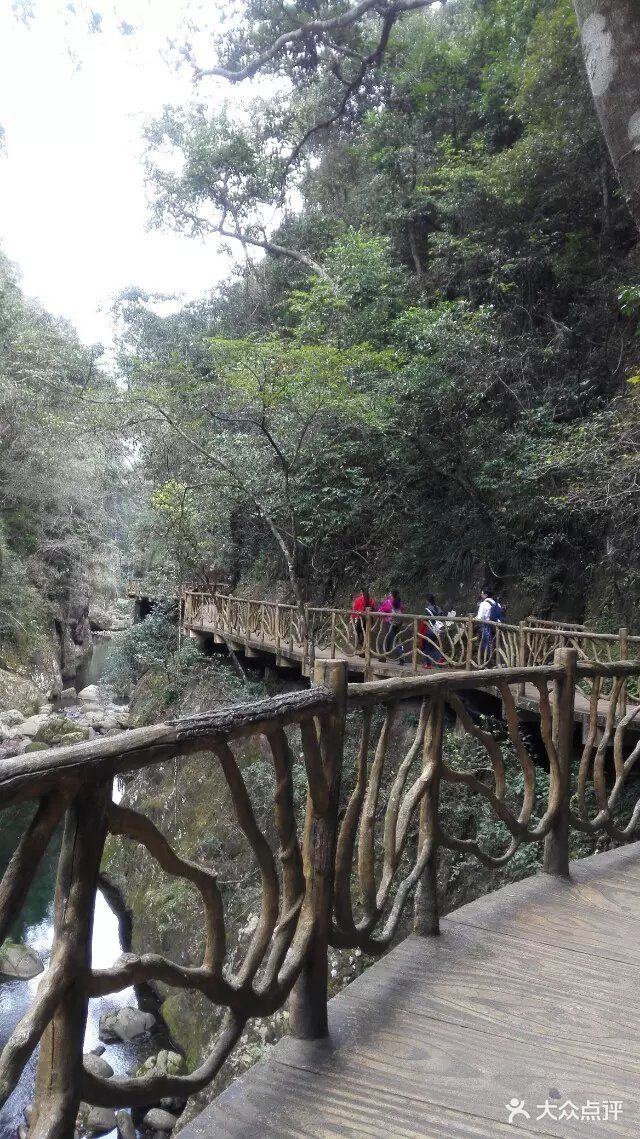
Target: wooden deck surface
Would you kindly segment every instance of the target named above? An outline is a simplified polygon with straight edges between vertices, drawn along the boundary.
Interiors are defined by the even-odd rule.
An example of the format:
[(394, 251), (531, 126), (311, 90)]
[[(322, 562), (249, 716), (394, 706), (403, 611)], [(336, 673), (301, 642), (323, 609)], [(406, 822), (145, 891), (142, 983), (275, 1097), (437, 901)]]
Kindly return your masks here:
[[(571, 882), (542, 875), (503, 889), (454, 912), (442, 922), (442, 935), (434, 939), (408, 938), (330, 1002), (330, 1040), (307, 1044), (287, 1037), (180, 1134), (185, 1139), (326, 1139), (330, 1137), (428, 1139), (506, 1139), (517, 1136), (638, 1136), (640, 1132), (640, 842), (623, 849), (573, 863)], [(509, 1126), (507, 1105), (516, 1096), (531, 1118), (518, 1117)], [(598, 1105), (599, 1120), (581, 1119), (582, 1107)], [(539, 1119), (546, 1100), (551, 1106), (545, 1119)], [(611, 1104), (622, 1104), (616, 1121)]]
[[(242, 646), (254, 654), (276, 657), (276, 642), (270, 638), (240, 638), (238, 634), (228, 633), (229, 641), (235, 646)], [(370, 668), (374, 678), (402, 677), (414, 675), (409, 663), (404, 665), (387, 661), (377, 661), (372, 658)], [(526, 684), (524, 697), (520, 697), (517, 686), (512, 688), (518, 709), (535, 717), (539, 715), (539, 693), (533, 684)], [(581, 725), (584, 732), (588, 726), (590, 713), (590, 699), (580, 691), (576, 691), (575, 702), (575, 722)], [(366, 663), (364, 657), (337, 651), (333, 659), (347, 661), (350, 672), (357, 676), (364, 676)], [(279, 659), (294, 665), (303, 665), (303, 647), (294, 645), (291, 652), (288, 646), (280, 650)], [(212, 624), (198, 622), (185, 627), (197, 633), (220, 637), (218, 629)], [(608, 699), (604, 698), (598, 701), (598, 722), (601, 727), (605, 725), (609, 704)], [(329, 650), (316, 650), (316, 659), (329, 659), (331, 655)], [(629, 725), (629, 732), (640, 732), (640, 712), (637, 721)], [(429, 676), (430, 670), (419, 667), (418, 675)], [(500, 696), (496, 688), (494, 695)]]

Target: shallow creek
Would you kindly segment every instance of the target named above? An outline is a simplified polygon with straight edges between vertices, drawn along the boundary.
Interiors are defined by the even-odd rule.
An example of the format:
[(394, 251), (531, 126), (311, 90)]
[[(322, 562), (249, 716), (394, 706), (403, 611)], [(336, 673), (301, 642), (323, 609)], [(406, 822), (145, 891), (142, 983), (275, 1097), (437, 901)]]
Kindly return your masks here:
[[(19, 923), (11, 932), (12, 938), (29, 946), (37, 952), (46, 966), (50, 957), (53, 935), (53, 902), (57, 857), (60, 839), (59, 833), (52, 842), (31, 889)], [(105, 1046), (103, 1057), (117, 1074), (133, 1074), (143, 1061), (163, 1048), (172, 1047), (163, 1023), (160, 1019), (157, 1026), (151, 1033), (126, 1043), (112, 1043)], [(14, 1027), (29, 1008), (41, 979), (39, 975), (29, 980), (0, 979), (0, 1049), (4, 1046)], [(96, 898), (92, 947), (93, 965), (98, 968), (110, 967), (121, 954), (117, 918), (99, 891)], [(15, 1091), (0, 1112), (0, 1139), (15, 1139), (18, 1127), (24, 1123), (23, 1108), (33, 1100), (37, 1053), (28, 1064)], [(138, 1001), (132, 988), (121, 993), (91, 1001), (85, 1038), (85, 1053), (94, 1049), (100, 1044), (98, 1033), (100, 1017), (106, 1012), (127, 1006), (138, 1007)], [(27, 807), (5, 812), (0, 839), (0, 874), (8, 861), (31, 813)], [(104, 665), (108, 650), (101, 645), (99, 659), (83, 679), (88, 683), (95, 684)], [(63, 709), (68, 718), (83, 720), (82, 701), (66, 701)], [(121, 798), (121, 788), (114, 783), (113, 795), (115, 802)], [(116, 1130), (107, 1134), (115, 1138)]]

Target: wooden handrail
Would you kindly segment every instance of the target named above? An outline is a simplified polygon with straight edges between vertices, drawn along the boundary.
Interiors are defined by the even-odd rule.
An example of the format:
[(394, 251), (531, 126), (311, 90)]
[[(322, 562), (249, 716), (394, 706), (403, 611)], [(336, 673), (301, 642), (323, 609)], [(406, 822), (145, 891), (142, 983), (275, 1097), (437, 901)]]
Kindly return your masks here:
[[(11, 1092), (42, 1037), (33, 1124), (40, 1139), (60, 1139), (72, 1133), (80, 1099), (101, 1106), (147, 1106), (167, 1097), (186, 1099), (213, 1080), (252, 1016), (269, 1016), (291, 999), (291, 1030), (301, 1038), (326, 1035), (329, 946), (380, 954), (397, 938), (406, 905), (413, 897), (415, 932), (429, 936), (438, 933), (438, 863), (441, 851), (461, 852), (490, 868), (504, 866), (524, 843), (544, 847), (544, 869), (557, 876), (567, 874), (569, 829), (622, 841), (636, 836), (640, 822), (640, 800), (625, 824), (617, 816), (637, 749), (625, 756), (628, 730), (640, 709), (625, 707), (627, 680), (640, 681), (640, 661), (579, 661), (576, 648), (557, 649), (551, 663), (449, 671), (347, 685), (347, 661), (316, 660), (313, 686), (306, 690), (0, 762), (0, 808), (29, 798), (39, 804), (0, 883), (0, 933), (13, 926), (60, 817), (66, 815), (57, 882), (55, 934), (51, 962), (26, 1017), (8, 1041), (0, 1059), (0, 1105)], [(213, 867), (179, 856), (150, 819), (124, 805), (111, 802), (112, 775), (204, 751), (212, 753), (228, 792), (238, 834), (256, 860), (262, 884), (260, 915), (251, 940), (227, 954), (226, 904)], [(188, 966), (157, 953), (125, 955), (109, 969), (92, 969), (87, 947), (105, 835), (143, 846), (164, 871), (189, 883), (200, 893), (207, 935), (201, 965)], [(228, 1012), (208, 1058), (190, 1074), (97, 1077), (81, 1065), (87, 1002), (145, 982), (196, 992)], [(452, 834), (440, 805), (442, 787), (460, 787), (503, 825), (508, 838), (501, 849), (485, 847), (483, 835)], [(276, 842), (273, 850), (232, 745), (245, 737), (258, 737), (272, 767), (271, 804)], [(536, 689), (549, 781), (541, 786), (519, 722), (514, 690), (523, 682)], [(473, 720), (460, 695), (471, 687), (500, 694), (507, 731), (495, 735)], [(571, 771), (576, 694), (587, 680), (592, 685), (584, 750), (577, 772)], [(445, 706), (453, 710), (464, 735), (473, 742), (470, 765), (446, 762)], [(524, 789), (518, 806), (507, 793), (505, 772), (519, 764)], [(307, 781), (305, 821), (294, 804), (294, 770)], [(614, 784), (605, 788), (601, 764), (607, 747), (614, 753)], [(493, 782), (478, 777), (478, 747), (483, 749)], [(394, 732), (404, 703), (412, 702), (401, 733)], [(343, 789), (342, 770), (356, 773)], [(411, 729), (409, 746), (399, 741)]]
[[(640, 637), (629, 636), (627, 629), (614, 634), (598, 633), (571, 623), (532, 622), (510, 623), (478, 620), (473, 614), (455, 616), (408, 613), (391, 615), (370, 610), (360, 616), (348, 608), (305, 606), (303, 621), (297, 608), (278, 602), (254, 601), (221, 594), (191, 594), (185, 628), (203, 632), (208, 630), (262, 652), (273, 652), (281, 662), (283, 652), (300, 661), (304, 672), (311, 673), (315, 659), (351, 659), (354, 668), (368, 679), (386, 667), (402, 663), (414, 676), (426, 669), (457, 669), (476, 673), (488, 665), (500, 668), (549, 664), (557, 647), (577, 647), (580, 658), (604, 662), (639, 654)], [(284, 646), (278, 632), (283, 613), (288, 613), (289, 627)], [(584, 681), (590, 690), (591, 678)], [(519, 695), (524, 696), (522, 680)]]

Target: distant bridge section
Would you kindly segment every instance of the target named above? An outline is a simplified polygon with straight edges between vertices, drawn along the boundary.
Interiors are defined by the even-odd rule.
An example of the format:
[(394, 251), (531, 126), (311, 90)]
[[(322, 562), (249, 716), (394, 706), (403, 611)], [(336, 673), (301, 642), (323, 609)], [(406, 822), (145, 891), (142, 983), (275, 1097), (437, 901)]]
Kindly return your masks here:
[[(579, 662), (606, 664), (640, 660), (640, 636), (631, 636), (624, 627), (614, 634), (592, 632), (583, 625), (551, 622), (531, 617), (517, 624), (478, 621), (472, 616), (441, 616), (429, 619), (423, 614), (407, 613), (389, 620), (388, 615), (369, 611), (358, 620), (350, 609), (305, 606), (302, 610), (294, 605), (236, 597), (225, 593), (186, 592), (183, 599), (183, 623), (185, 632), (197, 639), (209, 638), (251, 658), (269, 658), (276, 666), (297, 668), (306, 676), (312, 676), (316, 661), (344, 660), (352, 677), (365, 680), (422, 675), (429, 672), (463, 671), (472, 673), (489, 668), (525, 668), (551, 665), (557, 649), (574, 648)], [(575, 701), (575, 721), (587, 732), (595, 698), (599, 730), (605, 726), (613, 683), (609, 680), (594, 682), (585, 677)], [(517, 688), (518, 709), (539, 719), (539, 697), (536, 687), (522, 679)], [(639, 686), (628, 684), (624, 696), (625, 701), (640, 703)]]

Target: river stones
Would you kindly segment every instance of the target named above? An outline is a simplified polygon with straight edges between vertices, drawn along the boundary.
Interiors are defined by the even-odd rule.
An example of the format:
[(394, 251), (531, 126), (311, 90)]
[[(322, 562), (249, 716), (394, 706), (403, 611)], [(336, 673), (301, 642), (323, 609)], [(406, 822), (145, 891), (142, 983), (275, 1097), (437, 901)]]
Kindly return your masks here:
[(23, 980), (32, 978), (44, 971), (44, 965), (38, 953), (27, 945), (6, 941), (0, 948), (0, 976)]
[(116, 1125), (116, 1118), (115, 1113), (111, 1108), (97, 1107), (89, 1107), (88, 1113), (85, 1120), (85, 1126), (89, 1135), (103, 1135), (115, 1129)]
[(114, 1069), (103, 1059), (93, 1053), (88, 1053), (83, 1056), (84, 1066), (89, 1073), (95, 1077), (107, 1079), (114, 1075)]
[(22, 712), (17, 709), (13, 708), (0, 713), (0, 726), (7, 729), (15, 728), (24, 722), (25, 716)]
[(31, 716), (22, 722), (19, 726), (19, 734), (24, 737), (35, 738), (39, 731), (45, 724), (49, 717), (44, 713)]
[(93, 684), (85, 687), (78, 693), (78, 697), (82, 702), (93, 703), (99, 703), (99, 690), (97, 685)]
[(149, 1057), (139, 1069), (136, 1073), (137, 1076), (143, 1076), (152, 1073), (156, 1076), (163, 1075), (178, 1075), (183, 1073), (185, 1069), (185, 1063), (183, 1057), (175, 1051), (163, 1049), (155, 1056)]
[(106, 1043), (126, 1042), (144, 1034), (152, 1029), (156, 1023), (156, 1019), (153, 1014), (129, 1007), (124, 1008), (105, 1013), (100, 1017), (99, 1026), (99, 1038)]
[(136, 1130), (132, 1118), (128, 1112), (122, 1110), (117, 1113), (116, 1118), (118, 1134), (119, 1139), (136, 1139)]
[(148, 1111), (143, 1118), (143, 1125), (148, 1128), (155, 1131), (164, 1131), (169, 1132), (174, 1128), (178, 1118), (166, 1110), (158, 1107), (155, 1107)]
[(50, 747), (54, 747), (62, 745), (67, 745), (89, 739), (90, 731), (87, 726), (75, 720), (62, 716), (51, 716), (38, 730), (35, 737), (36, 742), (41, 742)]
[(27, 744), (27, 740), (20, 737), (13, 737), (0, 744), (0, 759), (10, 758), (23, 753), (26, 749)]

